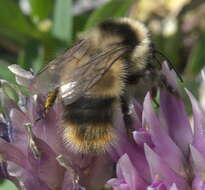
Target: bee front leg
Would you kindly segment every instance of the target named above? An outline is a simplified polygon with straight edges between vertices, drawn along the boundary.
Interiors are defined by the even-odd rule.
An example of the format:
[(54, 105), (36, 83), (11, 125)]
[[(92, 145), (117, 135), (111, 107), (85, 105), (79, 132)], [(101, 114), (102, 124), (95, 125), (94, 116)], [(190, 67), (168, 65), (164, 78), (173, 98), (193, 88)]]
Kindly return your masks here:
[(123, 118), (125, 125), (127, 134), (130, 140), (131, 138), (132, 140), (132, 133), (134, 130), (132, 126), (133, 122), (130, 112), (129, 101), (130, 100), (126, 97), (122, 96), (121, 99), (121, 109), (123, 114)]
[(157, 107), (159, 107), (159, 105), (156, 99), (157, 95), (157, 92), (159, 88), (164, 89), (165, 89), (170, 93), (176, 96), (178, 96), (179, 95), (177, 91), (169, 82), (166, 77), (163, 73), (158, 71), (158, 70), (152, 68), (148, 71), (150, 72), (147, 74), (149, 78), (149, 81), (152, 81), (152, 86), (150, 90), (150, 94), (152, 99)]
[(176, 96), (179, 96), (179, 94), (177, 90), (170, 84), (164, 75), (161, 75), (160, 80), (161, 78), (160, 82), (160, 86), (161, 88), (165, 88), (168, 92)]
[(158, 109), (159, 105), (159, 103), (157, 101), (156, 96), (157, 98), (157, 93), (158, 89), (157, 86), (153, 86), (150, 90), (151, 99), (152, 99)]

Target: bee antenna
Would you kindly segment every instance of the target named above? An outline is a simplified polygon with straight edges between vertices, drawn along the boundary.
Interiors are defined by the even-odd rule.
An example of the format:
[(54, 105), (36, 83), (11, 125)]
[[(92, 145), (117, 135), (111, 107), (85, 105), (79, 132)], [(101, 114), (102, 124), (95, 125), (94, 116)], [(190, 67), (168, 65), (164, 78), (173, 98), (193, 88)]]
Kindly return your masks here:
[[(165, 57), (165, 59), (168, 63), (169, 68), (174, 70), (176, 74), (182, 83), (183, 81), (183, 79), (180, 74), (175, 68), (171, 62), (168, 58), (168, 57), (163, 54), (163, 53), (158, 50), (154, 49), (154, 55), (156, 53), (163, 57), (164, 59)], [(157, 62), (159, 63), (159, 59)], [(155, 58), (157, 59), (156, 56)]]

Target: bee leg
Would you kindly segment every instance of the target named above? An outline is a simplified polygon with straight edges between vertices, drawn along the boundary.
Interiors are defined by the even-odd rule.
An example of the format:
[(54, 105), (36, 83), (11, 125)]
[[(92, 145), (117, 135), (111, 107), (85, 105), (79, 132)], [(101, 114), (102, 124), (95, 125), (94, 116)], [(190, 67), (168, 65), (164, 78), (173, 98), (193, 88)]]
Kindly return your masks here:
[(42, 115), (38, 118), (34, 121), (37, 122), (44, 119), (46, 116), (49, 110), (54, 104), (58, 94), (58, 89), (56, 89), (53, 91), (48, 93), (47, 97), (43, 106), (43, 108)]
[(133, 130), (135, 130), (132, 127), (132, 123), (133, 123), (130, 113), (129, 106), (129, 102), (126, 97), (121, 97), (121, 107), (123, 115), (124, 122), (126, 127), (126, 131), (128, 135), (128, 136), (131, 140)]
[[(151, 90), (151, 96), (153, 93), (153, 97), (156, 97), (157, 93), (157, 87), (164, 88), (172, 94), (176, 96), (180, 96), (179, 95), (175, 88), (171, 86), (165, 75), (158, 71), (158, 70), (151, 68), (147, 69), (149, 70), (148, 76), (151, 81), (155, 81)], [(157, 103), (156, 100), (153, 99), (155, 103)]]
[(132, 125), (132, 121), (131, 117), (129, 113), (129, 106), (128, 99), (127, 101), (125, 97), (121, 97), (121, 105), (123, 116), (124, 121), (126, 125)]
[(159, 107), (159, 104), (156, 99), (157, 93), (157, 88), (158, 90), (157, 86), (153, 86), (150, 91), (150, 95), (157, 108)]
[(43, 119), (43, 117), (40, 117), (36, 119), (35, 122), (36, 123)]
[(48, 112), (49, 108), (45, 108), (45, 106), (42, 112), (42, 115), (38, 117), (35, 121), (35, 123), (39, 122), (39, 121), (44, 119), (46, 116)]
[(161, 77), (161, 85), (162, 83), (161, 87), (164, 87), (167, 91), (176, 96), (179, 96), (179, 94), (177, 90), (173, 87), (171, 86), (163, 74)]

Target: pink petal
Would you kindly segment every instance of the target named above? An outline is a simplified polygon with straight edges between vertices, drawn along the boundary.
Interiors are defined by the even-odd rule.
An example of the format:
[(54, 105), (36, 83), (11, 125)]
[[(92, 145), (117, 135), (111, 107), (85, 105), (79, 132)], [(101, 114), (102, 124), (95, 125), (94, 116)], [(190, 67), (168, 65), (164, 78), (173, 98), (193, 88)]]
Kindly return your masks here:
[(150, 185), (146, 188), (149, 190), (167, 190), (166, 186), (163, 184), (164, 183), (159, 180), (157, 180), (155, 181)]
[(185, 162), (184, 156), (180, 150), (173, 141), (168, 135), (166, 131), (161, 124), (152, 107), (150, 95), (148, 94), (147, 94), (144, 101), (144, 109), (143, 116), (145, 119), (148, 125), (150, 134), (151, 134), (152, 141), (154, 145), (154, 149), (163, 159), (168, 165), (172, 169), (179, 174), (184, 173), (185, 175), (185, 169), (183, 166)]
[(71, 171), (66, 171), (64, 176), (61, 190), (84, 190), (84, 188), (82, 187), (80, 187), (80, 185), (76, 183), (75, 185), (75, 182), (71, 173), (69, 172)]
[(193, 115), (194, 123), (194, 136), (193, 143), (194, 147), (196, 147), (205, 157), (205, 132), (204, 134), (205, 128), (204, 129), (205, 123), (205, 114), (201, 107), (198, 103), (197, 101), (191, 93), (187, 90), (186, 89), (187, 94), (188, 94), (192, 104)]
[(183, 178), (179, 175), (167, 165), (165, 161), (156, 154), (149, 146), (145, 144), (145, 153), (147, 160), (149, 164), (150, 170), (153, 178), (157, 177), (158, 178), (165, 184), (167, 188), (171, 187), (173, 183), (176, 183), (180, 190), (185, 190), (189, 189), (187, 184), (184, 178)]
[(61, 185), (63, 178), (64, 172), (64, 168), (62, 168), (59, 164), (56, 159), (57, 156), (53, 151), (45, 142), (38, 138), (35, 138), (35, 142), (38, 149), (40, 153), (40, 157), (38, 158), (34, 158), (34, 156), (30, 149), (28, 151), (28, 159), (32, 165), (33, 169), (38, 177), (51, 188), (58, 187), (58, 189)]
[(32, 73), (23, 69), (23, 68), (16, 64), (14, 64), (9, 66), (8, 65), (8, 69), (16, 75), (27, 79), (33, 79), (34, 78), (34, 74), (33, 76)]
[(195, 177), (192, 182), (192, 190), (204, 190), (205, 188), (205, 182), (203, 176), (198, 175), (196, 176)]
[(32, 81), (24, 78), (23, 77), (15, 76), (15, 79), (17, 83), (18, 84), (28, 88), (31, 87), (32, 83)]
[(113, 190), (130, 190), (129, 186), (124, 180), (115, 178), (110, 179), (107, 183), (107, 184), (111, 185)]
[(190, 150), (192, 161), (193, 166), (192, 166), (195, 171), (195, 175), (200, 174), (205, 172), (205, 159), (204, 157), (194, 146), (190, 145)]
[(178, 189), (175, 183), (170, 187), (170, 189), (168, 190), (178, 190)]
[(164, 61), (164, 63), (162, 65), (162, 72), (165, 77), (166, 77), (167, 81), (172, 87), (173, 88), (177, 91), (178, 91), (177, 84), (177, 76), (174, 70), (170, 70), (170, 69), (166, 61)]
[(181, 100), (177, 96), (173, 95), (166, 91), (162, 89), (161, 88), (160, 95), (160, 114), (161, 114), (160, 118), (163, 118), (165, 123), (166, 123), (168, 130), (170, 136), (181, 150), (182, 150), (185, 155), (188, 155), (189, 151), (189, 144), (192, 143), (192, 138), (193, 140), (191, 128), (189, 122), (184, 106)]
[(107, 184), (108, 184), (112, 186), (112, 187), (116, 187), (120, 185), (121, 184), (126, 184), (125, 180), (123, 179), (117, 178), (113, 178), (109, 180), (108, 179)]
[(18, 148), (23, 152), (26, 153), (27, 147), (28, 145), (27, 136), (24, 124), (29, 122), (28, 118), (26, 118), (25, 114), (19, 110), (15, 109), (11, 109), (10, 114), (11, 122), (13, 127), (12, 132), (12, 144)]
[(10, 71), (16, 75), (16, 82), (21, 85), (26, 86), (24, 87), (30, 88), (32, 83), (32, 78), (33, 80), (34, 76), (31, 72), (25, 70), (18, 65), (14, 64), (12, 66), (11, 64), (8, 68)]
[(147, 144), (150, 145), (148, 146), (154, 147), (154, 145), (152, 141), (151, 136), (149, 132), (143, 129), (142, 129), (138, 131), (134, 131), (133, 133), (133, 137), (137, 145), (140, 145), (138, 146), (143, 147), (145, 142)]
[(38, 176), (32, 174), (34, 173), (30, 172), (27, 170), (12, 162), (8, 162), (8, 170), (10, 175), (18, 179), (19, 183), (19, 187), (20, 185), (21, 189), (30, 190), (53, 190), (50, 188), (48, 188), (48, 186), (38, 178)]
[(63, 152), (62, 142), (61, 141), (62, 137), (60, 131), (60, 123), (58, 117), (57, 119), (57, 114), (52, 108), (46, 116), (46, 118), (40, 121), (36, 124), (33, 126), (33, 130), (34, 134), (47, 143), (52, 149), (52, 150), (58, 154), (62, 154)]
[(137, 170), (141, 171), (141, 175), (145, 181), (149, 181), (150, 180), (150, 176), (148, 166), (145, 157), (143, 148), (140, 147), (135, 144), (132, 139), (129, 138), (125, 129), (124, 122), (122, 118), (122, 115), (121, 118), (118, 114), (119, 117), (115, 120), (115, 125), (117, 128), (118, 136), (118, 140), (117, 145), (113, 146), (115, 147), (109, 151), (109, 154), (116, 160), (117, 160), (123, 155), (126, 153), (129, 157), (133, 164), (136, 168)]
[(26, 155), (21, 151), (13, 145), (7, 142), (0, 138), (0, 153), (1, 153), (5, 156), (5, 160), (7, 160), (13, 162), (17, 164), (23, 168), (27, 169), (25, 170), (30, 170), (31, 172), (31, 166), (27, 159)]
[(87, 189), (92, 190), (100, 189), (103, 187), (107, 180), (111, 178), (113, 173), (114, 164), (109, 155), (105, 154), (101, 155), (95, 156), (90, 164), (90, 166), (84, 169), (81, 169), (80, 174), (80, 184)]
[(133, 128), (138, 129), (142, 128), (142, 120), (141, 122), (142, 116), (142, 107), (137, 101), (133, 100), (131, 106), (130, 104), (131, 119), (132, 117), (133, 126), (132, 126)]
[(119, 160), (117, 164), (117, 176), (120, 178), (124, 179), (128, 185), (130, 189), (142, 189), (146, 187), (147, 185), (143, 179), (140, 176), (137, 172), (130, 160), (127, 154), (124, 154)]

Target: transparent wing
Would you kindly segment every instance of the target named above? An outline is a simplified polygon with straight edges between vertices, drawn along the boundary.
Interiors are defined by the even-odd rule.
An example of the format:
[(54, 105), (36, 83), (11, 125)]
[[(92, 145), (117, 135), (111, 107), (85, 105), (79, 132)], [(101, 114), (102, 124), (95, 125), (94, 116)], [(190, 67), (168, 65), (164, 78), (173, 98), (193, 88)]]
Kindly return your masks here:
[(59, 88), (59, 92), (65, 103), (69, 104), (73, 102), (83, 95), (89, 89), (94, 86), (97, 82), (111, 66), (116, 60), (122, 57), (127, 50), (128, 49), (120, 45), (116, 46), (113, 46), (105, 51), (94, 56), (90, 56), (89, 51), (89, 41), (85, 40), (76, 45), (62, 56), (58, 57), (54, 60), (44, 69), (37, 75), (33, 82), (32, 88), (32, 92), (39, 93), (46, 93), (51, 91), (56, 88)]
[(68, 76), (69, 75), (74, 71), (76, 66), (83, 60), (87, 61), (87, 54), (89, 47), (89, 43), (87, 40), (83, 40), (79, 42), (74, 46), (63, 54), (59, 56), (52, 61), (44, 68), (37, 75), (33, 80), (32, 82), (31, 91), (32, 94), (47, 93), (53, 90), (54, 89), (59, 87), (64, 84), (68, 82), (68, 81), (62, 79), (62, 75), (64, 70), (66, 70)]
[(113, 49), (98, 55), (96, 57), (92, 57), (88, 62), (77, 69), (75, 71), (72, 76), (72, 80), (68, 83), (60, 87), (61, 95), (65, 104), (70, 104), (86, 93), (86, 92), (96, 84), (109, 69), (115, 61), (121, 58), (124, 54), (126, 50), (125, 48), (116, 48), (118, 49)]

